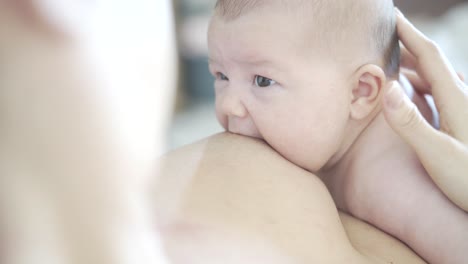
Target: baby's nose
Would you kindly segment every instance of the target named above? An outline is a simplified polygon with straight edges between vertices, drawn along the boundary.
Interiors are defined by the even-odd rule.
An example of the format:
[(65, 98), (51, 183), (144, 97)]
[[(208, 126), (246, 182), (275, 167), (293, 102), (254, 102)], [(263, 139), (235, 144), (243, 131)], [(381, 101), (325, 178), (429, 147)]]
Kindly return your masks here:
[(225, 90), (222, 94), (217, 94), (217, 102), (219, 109), (220, 110), (221, 110), (224, 115), (228, 116), (232, 116), (240, 118), (243, 118), (247, 116), (247, 110), (244, 105), (243, 102), (241, 94), (237, 91), (234, 90), (230, 88), (228, 88), (226, 92)]

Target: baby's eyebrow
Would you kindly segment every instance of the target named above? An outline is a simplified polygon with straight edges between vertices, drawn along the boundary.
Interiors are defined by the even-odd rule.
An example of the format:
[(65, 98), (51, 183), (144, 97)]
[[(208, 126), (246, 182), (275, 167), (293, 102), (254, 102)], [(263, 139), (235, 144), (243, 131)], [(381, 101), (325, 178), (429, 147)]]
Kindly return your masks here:
[(239, 63), (242, 63), (251, 67), (265, 67), (273, 70), (276, 72), (285, 72), (285, 69), (278, 63), (272, 60), (266, 59), (249, 59), (251, 60), (239, 61)]
[[(240, 64), (252, 67), (260, 67), (258, 66), (272, 68), (279, 71), (284, 71), (284, 69), (279, 66), (280, 64), (274, 62), (274, 61), (267, 59), (245, 58), (247, 59), (236, 58), (234, 61), (239, 64)], [(211, 64), (219, 64), (217, 60), (211, 57), (208, 58), (208, 63)]]
[(272, 61), (268, 59), (261, 59), (251, 58), (247, 58), (245, 59), (241, 59), (235, 60), (238, 62), (242, 64), (246, 64), (260, 66), (275, 66), (275, 63)]

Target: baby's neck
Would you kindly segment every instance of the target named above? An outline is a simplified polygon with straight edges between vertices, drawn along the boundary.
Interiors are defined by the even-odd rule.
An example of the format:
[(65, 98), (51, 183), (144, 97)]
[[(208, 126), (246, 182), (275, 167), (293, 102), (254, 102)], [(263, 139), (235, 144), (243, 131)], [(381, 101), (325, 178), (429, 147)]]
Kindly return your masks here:
[(375, 136), (380, 133), (373, 133), (382, 126), (382, 122), (386, 123), (385, 118), (381, 110), (379, 108), (378, 111), (369, 118), (367, 122), (356, 128), (352, 129), (343, 143), (341, 149), (334, 157), (335, 160), (329, 163), (333, 165), (324, 168), (316, 173), (327, 186), (330, 191), (334, 196), (335, 202), (340, 209), (346, 210), (347, 208), (344, 195), (346, 186), (348, 181), (353, 179), (353, 174), (358, 171), (362, 172), (360, 169), (375, 153), (370, 152), (368, 146), (374, 142), (385, 139), (375, 139)]

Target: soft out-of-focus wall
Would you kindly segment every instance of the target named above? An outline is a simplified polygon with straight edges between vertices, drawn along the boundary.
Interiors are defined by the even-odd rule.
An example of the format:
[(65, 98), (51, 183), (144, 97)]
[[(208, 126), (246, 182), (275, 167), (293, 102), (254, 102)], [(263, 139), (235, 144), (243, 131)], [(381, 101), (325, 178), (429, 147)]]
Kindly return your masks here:
[(209, 100), (213, 98), (214, 94), (212, 87), (212, 79), (209, 73), (207, 65), (207, 49), (206, 38), (209, 20), (216, 0), (179, 0), (178, 11), (180, 16), (179, 25), (179, 45), (182, 64), (182, 70), (185, 78), (182, 82), (183, 88), (188, 100)]
[(168, 139), (168, 150), (186, 144), (223, 130), (218, 125), (214, 111), (214, 99), (213, 78), (208, 71), (207, 34), (208, 25), (216, 0), (175, 0), (175, 9), (177, 20), (178, 46), (180, 59), (178, 93), (174, 117)]
[(445, 13), (448, 9), (456, 5), (468, 1), (466, 0), (394, 0), (395, 5), (399, 7), (403, 12), (410, 14), (425, 14), (434, 16), (438, 16)]
[(437, 42), (453, 65), (456, 70), (465, 74), (468, 72), (468, 36), (467, 32), (468, 26), (468, 0), (447, 0), (443, 1), (439, 0), (394, 0), (395, 4), (404, 12), (421, 31)]

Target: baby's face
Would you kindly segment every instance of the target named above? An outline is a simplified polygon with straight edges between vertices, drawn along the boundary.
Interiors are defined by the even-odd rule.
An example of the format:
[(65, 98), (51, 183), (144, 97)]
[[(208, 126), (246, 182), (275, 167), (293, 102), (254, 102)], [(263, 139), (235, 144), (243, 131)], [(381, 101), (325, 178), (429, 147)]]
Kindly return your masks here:
[(304, 30), (294, 25), (300, 25), (300, 20), (273, 10), (258, 10), (231, 21), (226, 21), (219, 17), (214, 17), (210, 26), (208, 40), (211, 73), (215, 76), (216, 109), (218, 120), (227, 131), (238, 134), (263, 139), (282, 155), (294, 163), (310, 171), (318, 171), (338, 152), (344, 136), (349, 117), (349, 108), (350, 94), (344, 74), (334, 62), (322, 54), (310, 43), (304, 40)]

